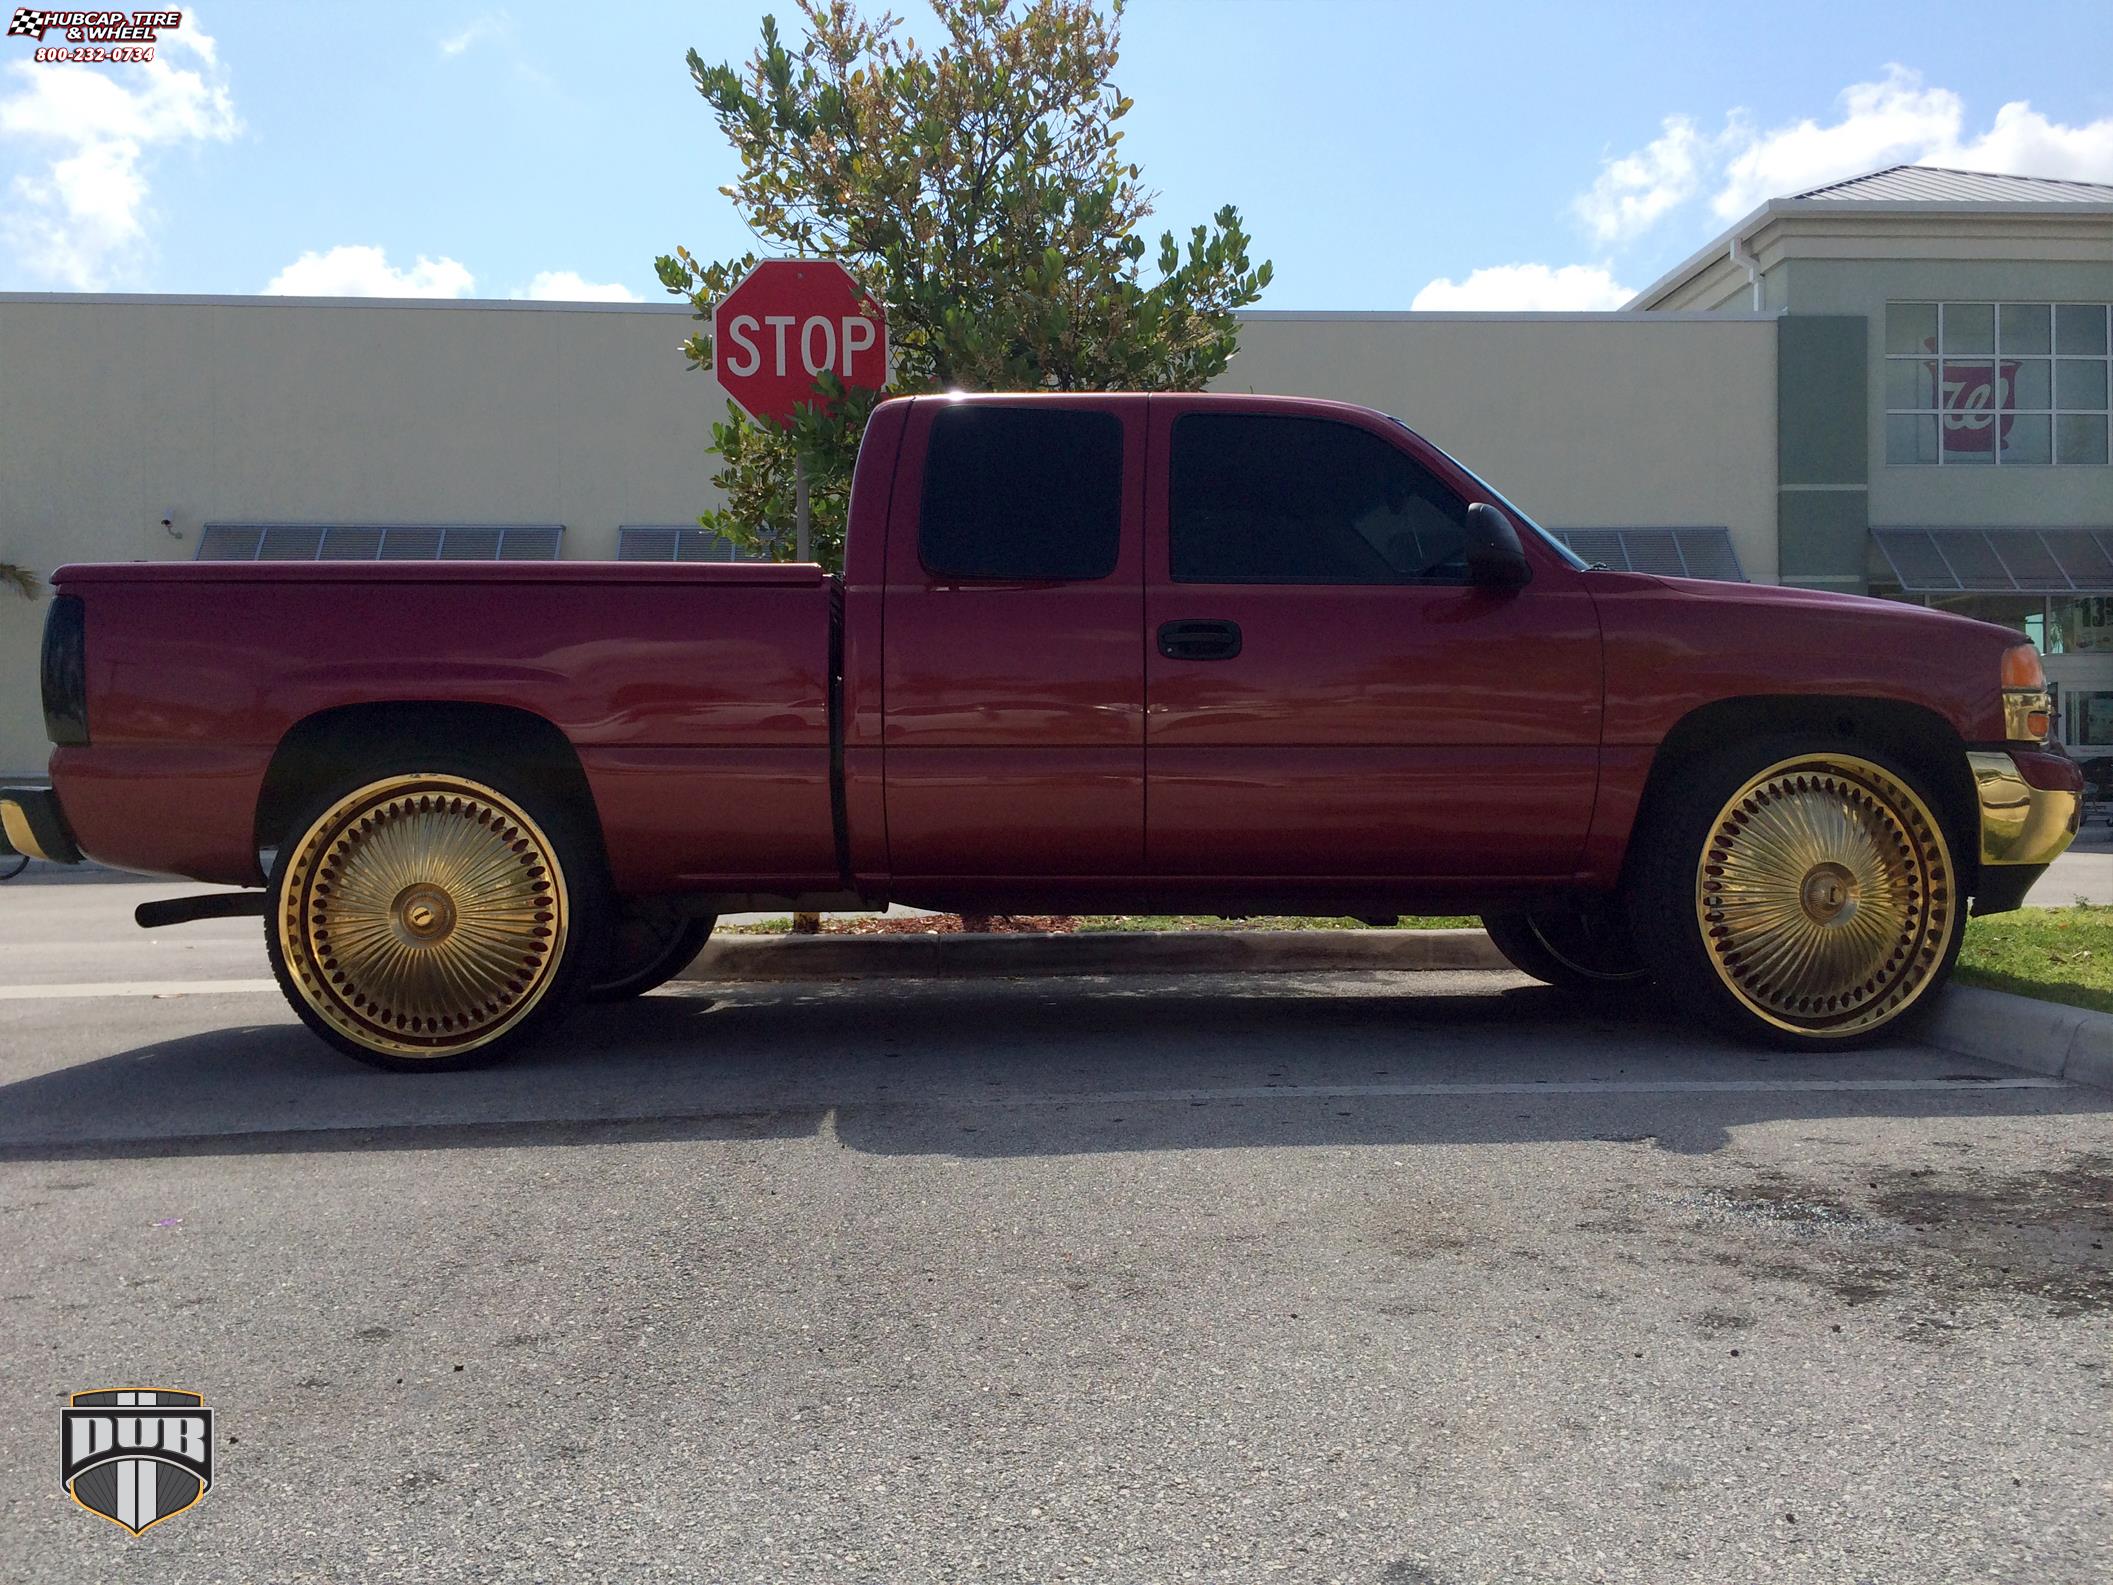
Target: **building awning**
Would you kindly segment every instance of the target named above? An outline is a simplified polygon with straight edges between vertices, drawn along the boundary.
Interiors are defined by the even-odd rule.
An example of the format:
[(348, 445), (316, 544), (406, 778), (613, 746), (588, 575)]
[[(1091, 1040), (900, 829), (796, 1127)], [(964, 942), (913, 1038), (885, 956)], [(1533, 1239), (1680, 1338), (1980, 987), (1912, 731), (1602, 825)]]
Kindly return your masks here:
[(1727, 528), (1719, 527), (1682, 527), (1678, 528), (1578, 528), (1549, 530), (1552, 534), (1588, 562), (1604, 563), (1608, 569), (1638, 573), (1731, 581), (1748, 581), (1733, 549)]
[(2113, 529), (1953, 528), (1934, 529), (1883, 527), (1872, 529), (1873, 539), (1904, 592), (1993, 592), (2113, 593)]
[(204, 526), (194, 558), (201, 561), (482, 560), (557, 560), (563, 525), (526, 524), (462, 525), (237, 524), (209, 523)]

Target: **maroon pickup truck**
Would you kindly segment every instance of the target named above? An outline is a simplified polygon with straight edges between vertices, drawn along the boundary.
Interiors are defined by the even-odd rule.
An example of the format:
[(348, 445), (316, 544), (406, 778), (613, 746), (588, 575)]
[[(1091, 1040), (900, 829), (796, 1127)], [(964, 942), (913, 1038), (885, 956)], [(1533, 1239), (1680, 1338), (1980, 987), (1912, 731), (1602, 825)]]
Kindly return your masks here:
[(1947, 977), (1970, 911), (2010, 910), (2075, 831), (2081, 779), (2048, 738), (2048, 696), (2035, 651), (2006, 629), (1876, 600), (1610, 572), (1584, 564), (1454, 460), (1380, 412), (1320, 401), (1195, 394), (897, 399), (874, 413), (856, 466), (844, 577), (807, 565), (130, 564), (63, 568), (42, 654), (52, 787), (0, 793), (0, 822), (23, 851), (262, 889), (146, 909), (143, 924), (243, 910), (263, 915), (272, 967), (298, 1015), (351, 1055), (388, 1067), (455, 1067), (512, 1052), (579, 1000), (637, 995), (685, 965), (722, 911), (754, 906), (1334, 914), (1475, 912), (1521, 970), (1566, 987), (1654, 980), (1666, 1003), (1789, 1044), (1844, 1045), (1897, 1031)]

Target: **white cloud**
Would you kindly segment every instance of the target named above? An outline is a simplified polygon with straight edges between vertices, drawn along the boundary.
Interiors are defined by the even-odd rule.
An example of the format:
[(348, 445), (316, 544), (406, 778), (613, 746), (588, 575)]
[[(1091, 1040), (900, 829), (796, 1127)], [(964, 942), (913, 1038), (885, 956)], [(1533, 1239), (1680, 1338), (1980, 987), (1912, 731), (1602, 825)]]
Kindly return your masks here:
[(1918, 72), (1889, 64), (1881, 81), (1853, 84), (1841, 94), (1842, 119), (1824, 126), (1808, 118), (1765, 133), (1753, 133), (1736, 116), (1727, 136), (1740, 148), (1724, 168), (1722, 185), (1711, 204), (1720, 219), (1737, 219), (1771, 197), (1788, 196), (1881, 167), (1904, 163), (1945, 163), (1932, 157), (1955, 142), (1964, 119), (1963, 101), (1949, 89), (1925, 87)]
[(32, 170), (17, 174), (10, 185), (10, 212), (0, 219), (0, 238), (31, 274), (83, 291), (106, 285), (145, 241), (149, 214), (148, 150), (232, 139), (243, 130), (213, 39), (197, 29), (193, 13), (181, 30), (162, 36), (153, 62), (100, 69), (48, 67), (17, 59), (5, 71), (9, 91), (0, 96), (0, 140), (35, 152)]
[(1608, 268), (1573, 264), (1554, 268), (1542, 262), (1479, 268), (1458, 284), (1449, 278), (1434, 279), (1417, 293), (1410, 308), (1422, 311), (1587, 311), (1619, 308), (1635, 295), (1632, 289), (1615, 281)]
[(505, 35), (511, 28), (511, 18), (502, 12), (479, 15), (454, 34), (440, 38), (438, 48), (442, 56), (448, 58), (459, 57), (480, 42)]
[(1619, 158), (1606, 160), (1592, 188), (1574, 201), (1573, 209), (1602, 244), (1632, 237), (1650, 228), (1661, 216), (1697, 194), (1715, 141), (1705, 137), (1689, 117), (1674, 115), (1663, 120), (1663, 134), (1640, 150)]
[(535, 275), (526, 287), (510, 294), (518, 299), (585, 302), (640, 302), (644, 299), (622, 283), (592, 283), (573, 271), (543, 271)]
[(1718, 134), (1705, 134), (1689, 116), (1668, 116), (1661, 135), (1633, 153), (1606, 160), (1593, 186), (1574, 201), (1573, 210), (1600, 244), (1627, 242), (1649, 230), (1657, 221), (1705, 191), (1720, 222), (1740, 218), (1770, 198), (1789, 196), (1890, 165), (1916, 163), (2007, 174), (2113, 181), (2113, 116), (2074, 126), (2052, 121), (2021, 99), (2000, 106), (1987, 130), (1969, 131), (1964, 100), (1949, 88), (1927, 85), (1917, 71), (1892, 63), (1877, 80), (1852, 84), (1839, 95), (1837, 116), (1827, 122), (1808, 117), (1772, 128), (1759, 128), (1745, 110), (1732, 110)]
[(2113, 182), (2113, 116), (2075, 127), (2053, 122), (2032, 109), (2028, 101), (2010, 101), (1999, 108), (1990, 129), (1976, 138), (1932, 152), (1925, 163), (1953, 165), (1960, 168), (2100, 182)]
[(473, 273), (460, 262), (445, 256), (435, 261), (421, 254), (412, 266), (401, 270), (390, 265), (382, 247), (345, 245), (321, 253), (307, 252), (279, 272), (264, 289), (266, 295), (460, 298), (470, 295), (475, 285)]

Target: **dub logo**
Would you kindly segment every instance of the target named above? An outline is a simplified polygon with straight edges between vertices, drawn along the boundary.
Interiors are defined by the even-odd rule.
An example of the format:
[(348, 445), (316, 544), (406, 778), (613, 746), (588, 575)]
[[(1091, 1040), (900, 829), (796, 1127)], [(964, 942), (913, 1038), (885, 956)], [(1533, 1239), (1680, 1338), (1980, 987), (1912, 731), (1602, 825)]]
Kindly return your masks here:
[(150, 1526), (192, 1508), (211, 1486), (212, 1413), (198, 1394), (160, 1389), (115, 1389), (74, 1393), (62, 1414), (62, 1482), (69, 1495), (82, 1506), (138, 1534)]

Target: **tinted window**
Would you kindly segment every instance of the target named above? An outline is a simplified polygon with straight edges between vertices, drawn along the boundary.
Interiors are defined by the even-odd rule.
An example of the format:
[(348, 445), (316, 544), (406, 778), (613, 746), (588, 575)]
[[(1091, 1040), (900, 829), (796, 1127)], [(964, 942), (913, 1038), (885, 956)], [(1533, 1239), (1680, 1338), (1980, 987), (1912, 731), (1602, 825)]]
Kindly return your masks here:
[(944, 410), (933, 423), (924, 479), (919, 556), (928, 571), (944, 576), (1001, 580), (1098, 579), (1115, 570), (1120, 530), (1122, 442), (1120, 423), (1112, 414), (1066, 409), (959, 405)]
[(1329, 420), (1196, 413), (1179, 419), (1172, 430), (1170, 520), (1173, 578), (1178, 581), (1297, 583), (1465, 582), (1465, 505), (1411, 458), (1375, 434)]

